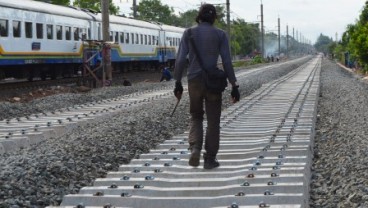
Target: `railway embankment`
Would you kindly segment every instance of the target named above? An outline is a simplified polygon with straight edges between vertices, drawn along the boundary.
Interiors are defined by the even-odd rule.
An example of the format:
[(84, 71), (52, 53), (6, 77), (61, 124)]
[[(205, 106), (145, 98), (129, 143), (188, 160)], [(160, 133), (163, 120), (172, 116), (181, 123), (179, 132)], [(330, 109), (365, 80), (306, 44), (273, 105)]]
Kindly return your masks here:
[[(148, 150), (174, 135), (182, 133), (187, 129), (188, 117), (188, 100), (184, 97), (173, 118), (168, 118), (175, 103), (173, 98), (166, 98), (146, 105), (142, 105), (138, 108), (132, 108), (127, 111), (93, 120), (61, 137), (57, 138), (50, 138), (30, 147), (19, 151), (15, 150), (0, 156), (0, 196), (3, 201), (0, 205), (17, 207), (28, 206), (37, 206), (58, 205), (64, 195), (78, 192), (81, 187), (91, 185), (95, 178), (104, 177), (108, 171), (117, 170), (119, 164), (126, 164), (137, 155)], [(292, 71), (299, 62), (287, 65), (275, 67), (268, 70), (262, 70), (248, 75), (246, 79), (239, 80), (242, 86), (242, 97), (247, 96), (263, 85)], [(72, 98), (76, 95), (67, 94), (49, 98), (49, 100), (41, 102), (46, 106), (52, 106), (56, 109), (67, 106), (71, 106), (73, 101), (77, 104), (81, 102), (81, 97)], [(122, 88), (117, 87), (91, 93), (91, 97), (83, 99), (86, 103), (93, 99), (110, 98), (120, 94), (124, 91), (129, 94), (128, 90), (133, 88)], [(143, 83), (137, 86), (141, 91), (154, 88), (151, 83)], [(225, 91), (224, 108), (230, 106), (228, 97), (229, 91)], [(167, 82), (159, 85), (173, 86), (173, 83)], [(33, 106), (30, 105), (27, 112), (31, 112)], [(13, 109), (7, 105), (8, 109)], [(49, 107), (50, 112), (53, 107)]]
[(322, 61), (321, 82), (321, 86), (318, 110), (318, 117), (316, 125), (316, 132), (313, 164), (312, 168), (311, 199), (310, 203), (312, 208), (327, 207), (368, 207), (368, 142), (367, 137), (368, 95), (367, 93), (368, 87), (367, 83), (362, 76), (355, 74), (328, 60)]

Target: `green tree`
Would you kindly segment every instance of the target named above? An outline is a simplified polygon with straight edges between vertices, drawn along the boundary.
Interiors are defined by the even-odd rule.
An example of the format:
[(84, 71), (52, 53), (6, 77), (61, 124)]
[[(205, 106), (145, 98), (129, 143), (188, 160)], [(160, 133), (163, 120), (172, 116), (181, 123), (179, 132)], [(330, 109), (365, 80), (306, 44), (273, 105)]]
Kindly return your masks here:
[(143, 0), (136, 6), (137, 12), (137, 18), (141, 20), (160, 22), (166, 24), (173, 25), (178, 22), (178, 17), (174, 14), (174, 10), (173, 8), (168, 6), (169, 5), (163, 5), (160, 0)]
[(345, 49), (342, 44), (341, 42), (335, 45), (337, 46), (333, 49), (334, 57), (338, 59), (339, 60), (343, 60), (344, 52), (345, 54)]
[(351, 36), (350, 41), (348, 45), (348, 49), (354, 57), (358, 58), (359, 62), (363, 65), (364, 65), (366, 70), (368, 71), (368, 24), (360, 25), (360, 23)]
[[(73, 4), (75, 6), (82, 8), (94, 10), (94, 11), (99, 12), (101, 11), (101, 1), (99, 0), (75, 0)], [(119, 7), (115, 5), (114, 6), (113, 0), (109, 0), (109, 13), (113, 15), (117, 15), (119, 12)]]
[(367, 0), (360, 16), (359, 21), (360, 24), (363, 25), (367, 23), (368, 23), (368, 2)]
[(195, 21), (195, 19), (198, 13), (198, 10), (196, 10), (192, 9), (194, 10), (190, 10), (183, 12), (185, 13), (179, 13), (179, 18), (177, 19), (177, 23), (175, 25), (179, 27), (187, 28), (197, 24)]
[(226, 28), (226, 18), (225, 18), (226, 16), (225, 9), (224, 7), (220, 5), (216, 5), (217, 20), (215, 24), (216, 26), (225, 30)]
[(360, 13), (359, 19), (355, 24), (351, 24), (347, 26), (347, 28), (342, 37), (342, 39), (338, 46), (337, 45), (334, 51), (336, 55), (338, 53), (343, 54), (349, 54), (349, 57), (339, 56), (343, 62), (344, 58), (349, 58), (349, 61), (357, 61), (362, 66), (364, 71), (368, 72), (368, 2), (366, 2), (361, 14)]
[(330, 44), (334, 43), (333, 42), (332, 38), (329, 37), (324, 35), (321, 33), (316, 42), (314, 46), (317, 50), (326, 54), (332, 53), (333, 52), (329, 50)]
[(246, 22), (242, 19), (238, 19), (234, 21), (233, 21), (231, 26), (232, 36), (233, 38), (231, 39), (232, 51), (234, 55), (247, 55), (252, 53), (257, 50), (258, 52), (259, 50), (259, 39), (260, 35), (259, 26), (258, 24), (250, 24)]

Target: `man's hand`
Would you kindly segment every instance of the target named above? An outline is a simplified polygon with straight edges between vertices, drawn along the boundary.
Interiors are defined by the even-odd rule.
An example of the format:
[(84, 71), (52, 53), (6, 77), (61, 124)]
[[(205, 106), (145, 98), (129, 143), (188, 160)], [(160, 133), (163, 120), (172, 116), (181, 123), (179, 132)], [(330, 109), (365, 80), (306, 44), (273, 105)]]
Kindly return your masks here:
[(231, 95), (233, 103), (235, 103), (239, 101), (240, 99), (240, 94), (238, 88), (240, 87), (237, 85), (238, 86), (233, 86), (232, 88)]
[(183, 92), (183, 88), (181, 82), (179, 81), (178, 80), (175, 84), (174, 93), (175, 97), (179, 100), (180, 100)]

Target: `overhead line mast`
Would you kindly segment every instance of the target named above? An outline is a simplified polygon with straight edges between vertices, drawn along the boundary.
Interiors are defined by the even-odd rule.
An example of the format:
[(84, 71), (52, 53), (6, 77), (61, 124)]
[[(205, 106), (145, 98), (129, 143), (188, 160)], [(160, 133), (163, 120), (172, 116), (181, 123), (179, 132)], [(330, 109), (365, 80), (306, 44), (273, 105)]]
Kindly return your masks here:
[(231, 37), (230, 22), (230, 0), (228, 0), (226, 1), (227, 15), (227, 30), (229, 42), (230, 46), (231, 44)]
[(110, 39), (109, 24), (109, 0), (101, 0), (101, 12), (102, 16), (103, 42), (103, 50), (102, 54), (103, 58), (103, 85), (111, 85), (112, 80), (112, 76), (111, 55), (111, 46), (107, 43)]

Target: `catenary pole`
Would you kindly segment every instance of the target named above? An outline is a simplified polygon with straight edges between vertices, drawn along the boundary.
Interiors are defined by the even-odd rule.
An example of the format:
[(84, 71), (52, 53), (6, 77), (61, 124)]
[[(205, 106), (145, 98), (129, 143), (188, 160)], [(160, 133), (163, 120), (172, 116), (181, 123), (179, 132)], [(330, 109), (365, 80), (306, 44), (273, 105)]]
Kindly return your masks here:
[(230, 31), (231, 33), (230, 28), (230, 0), (228, 0), (226, 1), (227, 15), (227, 30), (228, 36), (230, 47), (231, 49), (231, 35)]
[(133, 0), (133, 18), (136, 19), (137, 17), (137, 7), (136, 0)]
[(264, 19), (263, 12), (263, 5), (261, 2), (261, 44), (262, 58), (266, 57), (265, 56), (264, 47), (264, 22), (263, 17)]
[(110, 85), (112, 80), (111, 58), (111, 48), (109, 44), (108, 43), (110, 39), (109, 22), (109, 0), (101, 0), (101, 4), (102, 22), (102, 26), (103, 32), (102, 30), (103, 40), (103, 69), (104, 73), (103, 78), (103, 85)]
[(286, 29), (286, 56), (290, 55), (289, 54), (289, 29), (287, 24)]
[(280, 56), (281, 52), (281, 43), (280, 45), (281, 41), (280, 26), (280, 18), (278, 18), (278, 56)]

